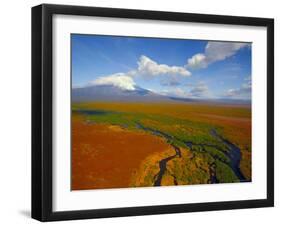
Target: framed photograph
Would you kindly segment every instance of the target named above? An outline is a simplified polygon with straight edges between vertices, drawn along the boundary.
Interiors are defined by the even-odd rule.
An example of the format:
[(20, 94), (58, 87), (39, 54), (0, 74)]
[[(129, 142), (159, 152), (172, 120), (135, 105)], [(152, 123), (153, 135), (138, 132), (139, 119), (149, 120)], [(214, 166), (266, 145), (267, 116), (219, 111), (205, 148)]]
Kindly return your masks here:
[(126, 216), (263, 207), (274, 206), (274, 19), (152, 11), (43, 4), (32, 8), (32, 217), (41, 221), (47, 221)]

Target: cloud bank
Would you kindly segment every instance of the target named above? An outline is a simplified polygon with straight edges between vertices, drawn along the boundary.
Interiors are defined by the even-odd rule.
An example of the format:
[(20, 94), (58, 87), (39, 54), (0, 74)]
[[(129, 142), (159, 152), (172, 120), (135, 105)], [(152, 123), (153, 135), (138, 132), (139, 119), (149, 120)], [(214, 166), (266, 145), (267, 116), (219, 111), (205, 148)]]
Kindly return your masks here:
[(133, 79), (129, 76), (123, 73), (117, 73), (107, 76), (102, 76), (90, 82), (90, 85), (111, 85), (122, 89), (123, 90), (135, 90), (135, 86), (136, 84)]
[(247, 46), (249, 46), (249, 44), (245, 43), (222, 42), (217, 42), (209, 41), (205, 48), (205, 52), (196, 54), (187, 60), (187, 67), (193, 69), (195, 69), (206, 68), (208, 65), (218, 61), (221, 61), (227, 58), (232, 56), (239, 50)]
[[(102, 76), (90, 82), (88, 85), (112, 85), (120, 88), (124, 90), (135, 90), (136, 83), (134, 82), (133, 77), (137, 76), (141, 76), (151, 78), (162, 75), (167, 75), (172, 76), (180, 75), (181, 76), (186, 77), (191, 75), (191, 73), (183, 67), (175, 66), (169, 66), (165, 64), (159, 64), (146, 56), (142, 55), (137, 63), (138, 65), (137, 69), (129, 71), (125, 73), (117, 73), (110, 75)], [(173, 76), (170, 83), (165, 85), (176, 85), (177, 80)]]
[(168, 86), (173, 87), (181, 85), (181, 83), (178, 78), (179, 77), (173, 76), (168, 76), (170, 77), (166, 77), (161, 80), (160, 83), (162, 86)]
[(161, 75), (169, 74), (172, 75), (180, 75), (186, 77), (190, 76), (191, 74), (186, 68), (178, 66), (169, 66), (165, 64), (159, 64), (148, 57), (143, 55), (139, 58), (137, 72), (138, 73), (142, 75), (154, 76)]
[(204, 97), (208, 96), (208, 94), (209, 90), (207, 85), (203, 83), (199, 83), (199, 84), (190, 90), (190, 92), (191, 96), (196, 97)]
[(227, 90), (224, 96), (234, 98), (238, 98), (249, 97), (249, 96), (251, 93), (252, 87), (252, 83), (250, 77), (248, 77), (245, 79), (247, 82), (248, 83), (243, 83), (241, 86), (241, 87), (235, 89), (231, 89)]
[(178, 87), (172, 90), (168, 91), (164, 91), (162, 94), (167, 96), (171, 96), (183, 98), (198, 98), (203, 97), (207, 98), (210, 97), (210, 94), (208, 86), (203, 82), (199, 82), (198, 84), (192, 86), (191, 90), (188, 91)]

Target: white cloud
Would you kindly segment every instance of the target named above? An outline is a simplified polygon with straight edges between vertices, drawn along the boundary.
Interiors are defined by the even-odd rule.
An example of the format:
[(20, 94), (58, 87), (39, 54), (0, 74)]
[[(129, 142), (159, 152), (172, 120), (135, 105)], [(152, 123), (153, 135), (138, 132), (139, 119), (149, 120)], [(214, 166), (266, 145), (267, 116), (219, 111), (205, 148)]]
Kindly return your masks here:
[(210, 95), (208, 87), (205, 83), (201, 82), (197, 83), (199, 84), (192, 85), (192, 89), (189, 91), (185, 90), (181, 88), (177, 88), (170, 90), (166, 90), (163, 92), (161, 93), (164, 95), (176, 97), (187, 98), (193, 98), (206, 97), (206, 98), (210, 97)]
[(208, 86), (202, 83), (199, 83), (199, 84), (190, 90), (190, 94), (195, 97), (201, 97), (208, 96), (208, 92), (209, 92)]
[(247, 83), (243, 83), (241, 86), (241, 87), (235, 89), (231, 89), (227, 90), (224, 96), (234, 98), (249, 98), (251, 94), (252, 87), (251, 78), (250, 80), (246, 79), (244, 79), (248, 81)]
[(197, 54), (196, 54), (187, 60), (187, 66), (193, 69), (206, 68), (208, 64), (207, 65), (206, 56), (204, 54), (200, 53), (199, 53)]
[(148, 57), (143, 55), (139, 58), (137, 72), (140, 74), (150, 76), (154, 76), (167, 74), (176, 75), (180, 75), (186, 77), (191, 75), (191, 73), (183, 67), (177, 66), (169, 66), (165, 64), (159, 64)]
[(167, 77), (162, 80), (161, 80), (160, 84), (163, 86), (172, 86), (172, 87), (181, 85), (181, 83), (178, 78), (179, 77), (174, 76), (170, 76), (168, 77)]
[(229, 42), (219, 42), (209, 41), (205, 48), (205, 52), (196, 54), (187, 60), (187, 67), (193, 69), (206, 68), (209, 64), (226, 59), (227, 58), (234, 55), (238, 50), (245, 47), (249, 45), (250, 44), (245, 43)]
[(135, 90), (135, 86), (136, 84), (132, 78), (124, 73), (117, 73), (112, 75), (106, 76), (102, 76), (90, 82), (90, 85), (112, 85), (116, 87), (118, 87), (124, 90)]
[(184, 90), (180, 88), (176, 88), (174, 91), (174, 95), (180, 97), (188, 97), (189, 96), (188, 92), (187, 92)]
[(178, 75), (186, 77), (191, 75), (191, 73), (183, 67), (175, 66), (169, 66), (165, 64), (159, 64), (146, 56), (142, 55), (139, 59), (138, 64), (138, 68), (134, 70), (131, 70), (125, 73), (118, 73), (110, 75), (100, 77), (90, 82), (88, 85), (112, 85), (120, 88), (124, 90), (135, 90), (136, 84), (132, 78), (138, 75), (146, 77), (154, 77), (159, 75), (163, 75), (170, 76), (170, 83), (169, 85), (175, 86), (178, 80), (174, 77)]
[(161, 92), (162, 95), (175, 97), (179, 97), (183, 98), (190, 97), (190, 94), (184, 90), (180, 88), (174, 88), (176, 89), (169, 90), (165, 90)]

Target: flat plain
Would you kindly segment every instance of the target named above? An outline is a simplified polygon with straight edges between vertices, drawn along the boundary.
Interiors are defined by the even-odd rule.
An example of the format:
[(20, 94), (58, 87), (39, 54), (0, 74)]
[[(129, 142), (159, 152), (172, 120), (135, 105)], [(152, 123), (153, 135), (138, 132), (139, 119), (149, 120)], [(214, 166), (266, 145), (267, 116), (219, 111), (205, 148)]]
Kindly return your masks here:
[(72, 103), (72, 176), (71, 180), (72, 190), (136, 187), (223, 183), (246, 182), (251, 181), (251, 107), (247, 105), (228, 105), (209, 103), (158, 102), (93, 102)]

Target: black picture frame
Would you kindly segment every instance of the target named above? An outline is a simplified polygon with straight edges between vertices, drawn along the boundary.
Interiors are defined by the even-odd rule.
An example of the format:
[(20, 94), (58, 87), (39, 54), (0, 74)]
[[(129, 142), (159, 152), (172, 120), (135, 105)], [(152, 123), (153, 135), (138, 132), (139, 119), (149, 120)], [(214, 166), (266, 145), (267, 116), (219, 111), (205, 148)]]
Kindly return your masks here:
[[(126, 9), (73, 6), (43, 4), (32, 8), (32, 218), (42, 221), (70, 220), (79, 219), (131, 216), (139, 215), (160, 214), (188, 212), (236, 209), (266, 207), (274, 206), (274, 19), (230, 16), (196, 14), (169, 12), (136, 10)], [(267, 28), (267, 198), (263, 199), (240, 201), (210, 202), (206, 203), (184, 204), (173, 204), (169, 205), (117, 208), (54, 212), (52, 209), (52, 109), (53, 102), (52, 85), (52, 18), (54, 14), (93, 16), (102, 17), (123, 18), (189, 22), (234, 25), (261, 26)]]

